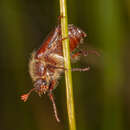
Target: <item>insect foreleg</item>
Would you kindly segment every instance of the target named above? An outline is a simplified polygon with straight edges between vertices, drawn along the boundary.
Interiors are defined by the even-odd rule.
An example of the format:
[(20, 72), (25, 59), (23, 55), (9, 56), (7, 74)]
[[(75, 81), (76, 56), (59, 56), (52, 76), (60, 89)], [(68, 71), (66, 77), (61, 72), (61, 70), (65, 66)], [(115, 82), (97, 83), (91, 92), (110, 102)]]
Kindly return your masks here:
[(60, 122), (57, 112), (57, 110), (56, 106), (52, 92), (50, 92), (49, 95), (49, 97), (52, 103), (54, 111), (55, 117), (58, 123), (59, 122)]

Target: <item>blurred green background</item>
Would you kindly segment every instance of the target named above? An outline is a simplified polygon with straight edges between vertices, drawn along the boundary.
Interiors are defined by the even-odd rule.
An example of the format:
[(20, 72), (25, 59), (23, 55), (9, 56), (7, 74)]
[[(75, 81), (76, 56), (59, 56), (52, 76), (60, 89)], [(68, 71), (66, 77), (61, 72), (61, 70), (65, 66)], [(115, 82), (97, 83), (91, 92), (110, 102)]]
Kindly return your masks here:
[[(81, 28), (88, 33), (88, 40), (85, 40), (85, 46), (89, 49), (94, 49), (100, 52), (102, 56), (98, 57), (91, 55), (87, 57), (82, 57), (80, 61), (72, 66), (74, 67), (81, 67), (90, 66), (91, 70), (88, 72), (74, 72), (73, 77), (74, 95), (76, 116), (77, 130), (130, 130), (130, 50), (130, 34), (129, 30), (130, 24), (129, 17), (130, 19), (130, 1), (128, 0), (67, 0), (68, 8), (68, 22), (73, 24)], [(23, 103), (20, 99), (20, 95), (27, 92), (31, 88), (33, 87), (28, 71), (28, 63), (31, 52), (39, 47), (44, 39), (51, 29), (55, 27), (57, 23), (57, 18), (59, 15), (59, 0), (1, 0), (0, 3), (0, 89), (1, 87), (0, 96), (0, 123), (1, 121), (0, 130), (68, 130), (68, 124), (66, 108), (66, 97), (65, 92), (64, 75), (61, 79), (57, 88), (54, 92), (58, 111), (61, 120), (58, 124), (55, 119), (51, 103), (46, 95), (44, 95), (40, 98), (35, 92), (30, 97), (27, 103)]]

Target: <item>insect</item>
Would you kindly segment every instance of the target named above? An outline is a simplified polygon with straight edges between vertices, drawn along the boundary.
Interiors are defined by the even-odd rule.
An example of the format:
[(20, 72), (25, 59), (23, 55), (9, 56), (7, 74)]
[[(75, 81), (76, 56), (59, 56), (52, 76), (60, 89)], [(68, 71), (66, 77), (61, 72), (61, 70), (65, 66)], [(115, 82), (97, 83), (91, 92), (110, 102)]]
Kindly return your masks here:
[[(58, 117), (58, 116), (54, 99), (52, 91), (55, 89), (58, 83), (58, 79), (60, 78), (61, 72), (62, 74), (65, 70), (64, 65), (64, 59), (62, 49), (62, 39), (63, 41), (61, 34), (61, 26), (59, 25), (58, 24), (55, 28), (48, 36), (42, 44), (40, 48), (36, 51), (32, 53), (32, 56), (29, 62), (29, 69), (30, 75), (32, 79), (34, 87), (26, 94), (22, 95), (21, 98), (25, 103), (32, 91), (35, 91), (40, 96), (47, 93), (49, 97), (52, 102), (55, 116), (57, 121), (59, 122), (60, 121)], [(76, 60), (82, 55), (86, 56), (87, 55), (87, 51), (82, 51), (84, 50), (79, 49), (79, 51), (75, 52), (76, 49), (78, 49), (80, 44), (83, 43), (84, 38), (87, 37), (87, 34), (83, 31), (77, 27), (72, 24), (69, 24), (68, 27), (68, 36), (70, 47), (70, 51), (71, 59), (72, 61)], [(88, 71), (89, 69), (89, 67), (85, 68), (73, 68), (72, 71)]]

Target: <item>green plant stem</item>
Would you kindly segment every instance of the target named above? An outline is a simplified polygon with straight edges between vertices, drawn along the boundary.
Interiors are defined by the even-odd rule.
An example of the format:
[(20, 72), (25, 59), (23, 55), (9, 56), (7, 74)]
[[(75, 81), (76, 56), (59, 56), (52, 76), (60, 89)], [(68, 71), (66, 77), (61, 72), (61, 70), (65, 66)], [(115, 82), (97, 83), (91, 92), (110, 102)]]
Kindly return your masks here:
[(63, 39), (65, 40), (62, 41), (63, 49), (64, 61), (64, 65), (67, 70), (65, 71), (66, 87), (67, 104), (67, 109), (68, 113), (69, 123), (70, 130), (76, 130), (75, 118), (74, 109), (73, 93), (72, 80), (71, 69), (70, 54), (69, 44), (68, 33), (68, 28), (67, 15), (67, 11), (66, 0), (60, 0), (60, 10), (61, 22), (62, 38)]

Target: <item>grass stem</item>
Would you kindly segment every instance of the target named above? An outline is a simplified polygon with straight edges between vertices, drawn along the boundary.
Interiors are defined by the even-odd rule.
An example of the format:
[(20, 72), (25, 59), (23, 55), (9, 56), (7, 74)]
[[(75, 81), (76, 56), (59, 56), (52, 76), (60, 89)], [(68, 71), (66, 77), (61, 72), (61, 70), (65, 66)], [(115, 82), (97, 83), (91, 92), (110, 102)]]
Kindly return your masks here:
[(63, 47), (64, 63), (64, 65), (67, 70), (65, 70), (65, 76), (66, 84), (66, 88), (67, 104), (67, 109), (68, 113), (69, 123), (70, 130), (76, 130), (75, 117), (74, 108), (73, 93), (72, 80), (71, 69), (70, 54), (69, 42), (68, 35), (68, 26), (67, 13), (67, 9), (66, 0), (60, 0), (60, 10), (61, 22), (62, 38), (63, 39), (65, 40), (62, 41)]

